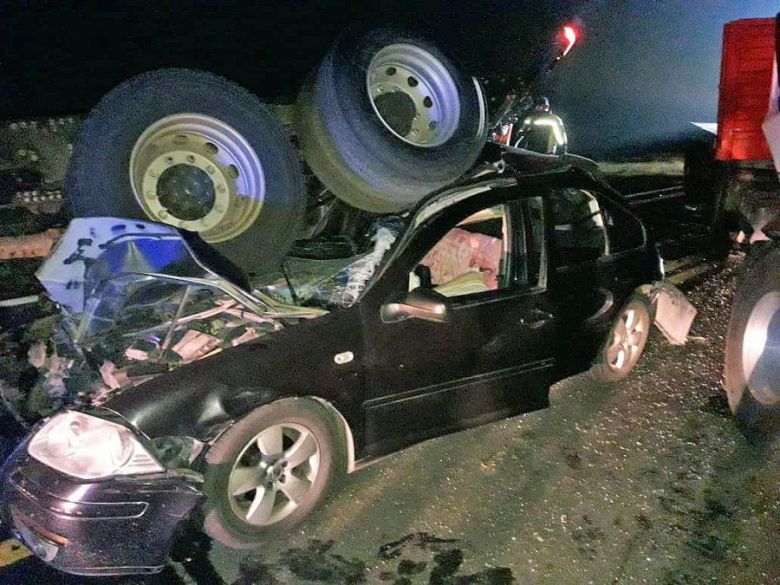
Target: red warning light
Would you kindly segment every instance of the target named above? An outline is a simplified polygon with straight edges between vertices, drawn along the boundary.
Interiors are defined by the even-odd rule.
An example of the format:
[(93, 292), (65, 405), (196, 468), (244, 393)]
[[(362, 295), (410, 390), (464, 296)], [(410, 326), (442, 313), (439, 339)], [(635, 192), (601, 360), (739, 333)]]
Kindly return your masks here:
[(564, 48), (562, 55), (565, 57), (572, 49), (576, 44), (578, 35), (576, 30), (572, 25), (568, 25), (563, 28), (563, 36), (566, 42)]

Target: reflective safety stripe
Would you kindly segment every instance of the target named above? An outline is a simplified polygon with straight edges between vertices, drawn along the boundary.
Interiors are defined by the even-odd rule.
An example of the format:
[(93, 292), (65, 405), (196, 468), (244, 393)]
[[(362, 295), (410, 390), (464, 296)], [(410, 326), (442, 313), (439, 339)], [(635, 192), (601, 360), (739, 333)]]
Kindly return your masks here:
[(8, 566), (28, 557), (32, 554), (22, 543), (14, 539), (10, 539), (0, 543), (0, 568)]

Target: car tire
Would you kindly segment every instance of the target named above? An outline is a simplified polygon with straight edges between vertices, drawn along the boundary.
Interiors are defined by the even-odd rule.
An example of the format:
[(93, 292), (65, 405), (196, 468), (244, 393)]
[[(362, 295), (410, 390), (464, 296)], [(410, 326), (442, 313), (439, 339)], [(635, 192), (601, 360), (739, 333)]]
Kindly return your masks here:
[(780, 436), (780, 331), (780, 243), (765, 242), (758, 245), (753, 245), (737, 287), (733, 302), (726, 340), (725, 367), (725, 388), (731, 410), (740, 429), (747, 438), (759, 442), (771, 440)]
[[(337, 479), (343, 475), (347, 457), (343, 434), (323, 406), (312, 400), (302, 398), (281, 400), (254, 410), (228, 430), (209, 450), (205, 457), (204, 490), (207, 496), (204, 512), (204, 532), (227, 547), (240, 549), (255, 548), (298, 525), (324, 498)], [(293, 448), (300, 443), (305, 432), (316, 448), (313, 455), (297, 465)], [(243, 491), (257, 482), (256, 488)], [(262, 451), (278, 450), (268, 455)], [(283, 467), (286, 460), (290, 466)]]
[(280, 124), (265, 105), (243, 88), (225, 79), (203, 71), (180, 69), (162, 69), (133, 77), (108, 92), (86, 117), (75, 142), (64, 190), (72, 213), (79, 217), (102, 216), (149, 219), (196, 232), (217, 251), (251, 274), (274, 270), (291, 245), (302, 219), (305, 202), (302, 172), (295, 151)]
[(633, 297), (621, 309), (611, 328), (606, 341), (599, 355), (598, 362), (591, 367), (590, 374), (597, 381), (610, 383), (619, 381), (626, 378), (635, 367), (643, 352), (649, 336), (651, 317), (647, 304), (642, 298)]
[(321, 181), (337, 196), (354, 207), (376, 213), (392, 213), (411, 207), (423, 197), (455, 180), (473, 165), (484, 147), (487, 134), (486, 101), (478, 81), (462, 74), (451, 60), (432, 43), (418, 36), (378, 28), (363, 35), (348, 35), (339, 40), (303, 86), (297, 104), (296, 125), (300, 143), (306, 161)]

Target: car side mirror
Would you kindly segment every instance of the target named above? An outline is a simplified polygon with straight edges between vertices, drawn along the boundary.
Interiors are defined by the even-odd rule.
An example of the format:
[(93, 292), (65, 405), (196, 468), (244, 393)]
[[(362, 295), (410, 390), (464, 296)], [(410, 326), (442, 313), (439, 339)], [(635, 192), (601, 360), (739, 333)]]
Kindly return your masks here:
[(386, 323), (400, 322), (409, 319), (417, 319), (441, 323), (449, 320), (449, 309), (446, 297), (431, 289), (418, 288), (410, 293), (400, 302), (386, 304), (382, 306), (380, 314), (382, 321)]

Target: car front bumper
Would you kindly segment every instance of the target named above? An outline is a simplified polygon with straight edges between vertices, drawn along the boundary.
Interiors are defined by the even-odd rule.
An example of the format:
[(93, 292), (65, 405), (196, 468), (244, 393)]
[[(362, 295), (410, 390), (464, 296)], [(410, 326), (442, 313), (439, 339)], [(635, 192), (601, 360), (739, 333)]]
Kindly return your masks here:
[(154, 573), (163, 569), (171, 543), (178, 527), (204, 498), (192, 479), (173, 473), (85, 482), (58, 472), (29, 456), (27, 452), (28, 441), (24, 441), (5, 464), (2, 491), (3, 512), (19, 539), (38, 557), (58, 570), (77, 575), (114, 575)]

